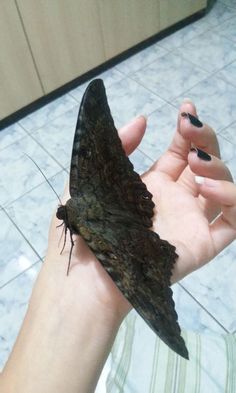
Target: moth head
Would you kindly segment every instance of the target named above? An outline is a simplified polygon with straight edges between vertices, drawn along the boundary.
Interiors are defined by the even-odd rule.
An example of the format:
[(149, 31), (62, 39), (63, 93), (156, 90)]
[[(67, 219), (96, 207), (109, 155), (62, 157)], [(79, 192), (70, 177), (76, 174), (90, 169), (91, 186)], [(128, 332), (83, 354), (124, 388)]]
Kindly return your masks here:
[(66, 221), (67, 215), (66, 206), (64, 205), (60, 205), (57, 210), (56, 215), (56, 217), (60, 220)]

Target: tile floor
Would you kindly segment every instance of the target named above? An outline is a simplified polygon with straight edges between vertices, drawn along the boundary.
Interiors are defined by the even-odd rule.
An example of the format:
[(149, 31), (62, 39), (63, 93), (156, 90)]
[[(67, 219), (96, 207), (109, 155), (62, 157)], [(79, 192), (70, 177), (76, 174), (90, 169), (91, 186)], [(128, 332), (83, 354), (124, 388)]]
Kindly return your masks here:
[[(216, 128), (224, 158), (236, 179), (236, 0), (218, 0), (210, 13), (197, 22), (187, 26), (100, 75), (104, 79), (112, 112), (117, 125), (120, 126), (136, 115), (143, 114), (148, 115), (148, 130), (139, 148), (131, 157), (137, 171), (141, 173), (165, 150), (171, 139), (175, 124), (179, 104), (184, 97), (189, 97), (196, 103), (200, 118)], [(0, 266), (0, 367), (4, 365), (15, 339), (26, 309), (31, 290), (45, 254), (49, 221), (52, 211), (57, 205), (57, 201), (49, 186), (25, 153), (34, 158), (57, 191), (61, 192), (68, 174), (71, 148), (79, 103), (86, 83), (4, 130), (0, 134), (0, 165), (1, 169), (0, 182), (0, 247), (1, 251)], [(180, 324), (185, 328), (199, 331), (236, 332), (236, 242), (234, 242), (211, 263), (173, 287)]]

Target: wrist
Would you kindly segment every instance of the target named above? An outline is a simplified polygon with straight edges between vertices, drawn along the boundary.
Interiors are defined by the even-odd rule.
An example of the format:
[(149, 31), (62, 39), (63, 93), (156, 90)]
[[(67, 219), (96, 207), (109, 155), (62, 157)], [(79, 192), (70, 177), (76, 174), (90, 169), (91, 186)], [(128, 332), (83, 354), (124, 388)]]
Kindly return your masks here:
[[(29, 392), (33, 391), (38, 392), (87, 392), (94, 391), (98, 379), (105, 361), (111, 349), (114, 340), (124, 315), (120, 311), (118, 305), (115, 310), (111, 305), (116, 303), (103, 301), (95, 296), (101, 291), (101, 282), (97, 283), (94, 281), (94, 290), (80, 264), (67, 277), (61, 265), (51, 263), (48, 259), (41, 269), (31, 297), (27, 313), (13, 352), (4, 371), (4, 382), (7, 387), (10, 380), (13, 385), (12, 392), (22, 391)], [(89, 275), (93, 274), (90, 266)]]
[[(62, 236), (56, 229), (58, 221), (54, 215), (49, 233), (49, 239), (47, 256), (44, 265), (48, 275), (56, 276), (55, 280), (60, 287), (65, 285), (67, 294), (70, 294), (70, 288), (73, 292), (73, 297), (79, 291), (77, 298), (79, 302), (81, 296), (89, 301), (91, 306), (100, 307), (101, 305), (103, 311), (114, 318), (118, 318), (120, 323), (132, 307), (114, 283), (81, 236), (75, 236), (73, 248), (71, 255), (71, 242), (68, 235), (64, 246), (62, 254), (60, 254), (62, 246), (59, 245)], [(67, 271), (69, 260), (70, 264), (69, 274), (67, 277)], [(69, 283), (69, 289), (67, 286)]]
[(82, 260), (78, 261), (76, 257), (76, 264), (71, 263), (71, 269), (68, 276), (66, 274), (67, 265), (64, 263), (67, 258), (60, 256), (52, 260), (51, 256), (47, 258), (40, 272), (34, 289), (32, 295), (30, 306), (33, 304), (37, 308), (45, 298), (46, 303), (61, 313), (71, 312), (79, 314), (83, 308), (89, 316), (101, 322), (105, 321), (107, 325), (115, 328), (120, 325), (124, 318), (130, 310), (131, 306), (97, 260), (92, 254), (91, 259)]

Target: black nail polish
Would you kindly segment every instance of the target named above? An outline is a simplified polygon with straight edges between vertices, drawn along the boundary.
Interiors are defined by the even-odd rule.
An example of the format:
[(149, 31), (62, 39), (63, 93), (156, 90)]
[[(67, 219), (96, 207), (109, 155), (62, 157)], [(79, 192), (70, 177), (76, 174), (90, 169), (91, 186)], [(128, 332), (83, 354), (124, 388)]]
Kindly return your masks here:
[(206, 161), (211, 161), (211, 156), (202, 150), (197, 148), (191, 148), (190, 151), (194, 151), (196, 152), (198, 157), (203, 160)]
[(195, 126), (199, 128), (203, 127), (203, 123), (196, 117), (189, 113), (184, 112), (180, 114), (182, 115), (181, 116), (189, 119), (190, 123), (194, 126)]

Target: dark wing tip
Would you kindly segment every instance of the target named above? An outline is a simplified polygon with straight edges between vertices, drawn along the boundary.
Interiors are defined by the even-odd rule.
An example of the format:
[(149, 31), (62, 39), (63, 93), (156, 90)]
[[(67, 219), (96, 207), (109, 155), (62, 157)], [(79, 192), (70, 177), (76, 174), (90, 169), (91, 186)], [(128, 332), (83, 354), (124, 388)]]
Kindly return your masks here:
[(96, 101), (98, 102), (102, 100), (106, 99), (106, 93), (104, 83), (102, 79), (93, 79), (88, 85), (85, 91), (82, 103), (82, 105), (85, 100), (85, 102), (91, 99), (91, 98)]
[(98, 92), (102, 90), (104, 91), (105, 89), (103, 80), (98, 78), (99, 79), (95, 79), (91, 81), (88, 85), (86, 89), (86, 92), (91, 91), (94, 93), (94, 92)]
[(183, 340), (182, 336), (179, 336), (179, 338), (177, 342), (175, 342), (175, 345), (169, 345), (171, 349), (175, 351), (177, 354), (181, 356), (187, 360), (189, 360), (189, 354), (186, 346), (185, 343), (184, 338)]
[(76, 127), (78, 130), (84, 119), (85, 119), (92, 123), (96, 124), (97, 120), (100, 118), (101, 114), (105, 112), (110, 119), (110, 115), (111, 117), (110, 111), (107, 100), (106, 92), (104, 84), (102, 79), (95, 79), (89, 83), (86, 89), (82, 98), (79, 112)]
[(186, 359), (187, 360), (189, 360), (189, 354), (187, 349), (185, 345), (184, 346), (184, 347), (180, 353), (180, 355)]
[(183, 338), (181, 335), (181, 331), (178, 322), (173, 318), (172, 323), (166, 326), (161, 323), (161, 320), (155, 319), (157, 320), (152, 320), (145, 318), (145, 315), (137, 309), (136, 309), (138, 313), (142, 316), (151, 329), (155, 332), (166, 345), (177, 354), (186, 359), (189, 360), (189, 356), (187, 347)]

